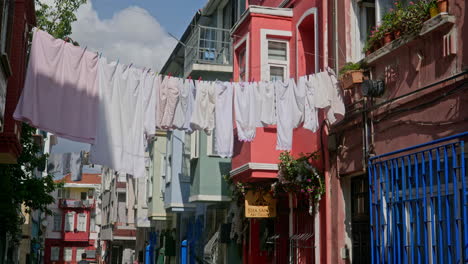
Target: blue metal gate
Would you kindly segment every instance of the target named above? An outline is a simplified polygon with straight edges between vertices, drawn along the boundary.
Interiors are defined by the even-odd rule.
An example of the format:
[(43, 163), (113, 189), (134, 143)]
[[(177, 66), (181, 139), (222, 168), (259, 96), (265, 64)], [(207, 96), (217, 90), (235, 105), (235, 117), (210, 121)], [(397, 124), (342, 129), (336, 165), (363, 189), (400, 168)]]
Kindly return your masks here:
[(371, 257), (372, 263), (464, 263), (468, 261), (468, 252), (467, 179), (464, 142), (462, 138), (468, 136), (468, 132), (460, 134), (378, 156), (370, 158), (368, 170), (369, 181), (371, 240)]

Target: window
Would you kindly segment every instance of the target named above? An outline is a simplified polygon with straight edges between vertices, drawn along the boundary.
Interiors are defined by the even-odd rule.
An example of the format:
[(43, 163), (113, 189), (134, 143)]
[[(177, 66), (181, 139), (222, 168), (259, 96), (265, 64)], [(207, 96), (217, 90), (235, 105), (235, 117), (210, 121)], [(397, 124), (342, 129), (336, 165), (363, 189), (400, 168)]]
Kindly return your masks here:
[(77, 248), (76, 251), (76, 260), (77, 262), (82, 260), (82, 254), (85, 253), (85, 249), (83, 248)]
[(246, 9), (246, 0), (238, 0), (237, 3), (237, 18), (239, 19), (245, 11)]
[(62, 215), (60, 214), (54, 214), (53, 218), (54, 222), (53, 230), (56, 231), (61, 231), (62, 229)]
[(94, 196), (94, 189), (89, 189), (88, 192), (88, 198), (93, 198)]
[(87, 228), (87, 214), (83, 213), (79, 214), (78, 215), (78, 219), (77, 230), (80, 232), (86, 232)]
[(87, 192), (81, 192), (80, 195), (81, 200), (86, 200), (87, 198)]
[(190, 158), (193, 159), (198, 158), (199, 156), (199, 133), (198, 131), (194, 131), (190, 136)]
[(247, 81), (246, 78), (246, 49), (244, 48), (238, 52), (238, 56), (239, 72), (239, 81), (242, 82)]
[(69, 189), (62, 188), (58, 189), (58, 196), (56, 196), (60, 199), (69, 199), (70, 197), (70, 189)]
[(57, 261), (59, 260), (60, 252), (60, 247), (51, 247), (51, 255), (50, 260), (53, 261)]
[(73, 258), (72, 259), (73, 249), (71, 248), (64, 248), (64, 261), (69, 261), (71, 262)]
[(11, 0), (5, 0), (0, 2), (1, 11), (0, 18), (0, 55), (7, 52), (6, 48), (7, 46), (7, 39), (9, 19), (10, 4)]
[(66, 232), (70, 232), (74, 231), (74, 224), (75, 212), (70, 212), (65, 215), (65, 227), (64, 227)]
[(207, 135), (207, 155), (210, 156), (219, 156), (217, 155), (216, 146), (216, 141), (215, 130), (213, 130), (213, 132), (209, 135)]
[(96, 215), (92, 214), (94, 215), (91, 215), (90, 222), (90, 232), (96, 232)]
[(190, 177), (191, 173), (190, 172), (191, 149), (191, 135), (187, 133), (184, 133), (184, 140), (182, 162), (182, 173), (180, 178), (181, 182), (190, 182)]
[(270, 81), (283, 80), (287, 78), (288, 66), (288, 42), (283, 40), (268, 40), (268, 65), (269, 79)]

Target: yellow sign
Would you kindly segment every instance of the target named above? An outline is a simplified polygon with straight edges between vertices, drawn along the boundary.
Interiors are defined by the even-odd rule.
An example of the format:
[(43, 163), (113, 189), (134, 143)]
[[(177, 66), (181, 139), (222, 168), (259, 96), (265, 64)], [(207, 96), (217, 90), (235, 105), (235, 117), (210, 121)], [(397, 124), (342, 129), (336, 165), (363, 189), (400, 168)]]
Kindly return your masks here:
[(265, 218), (276, 217), (276, 199), (274, 199), (270, 193), (266, 192), (260, 192), (248, 191), (245, 197), (245, 214), (246, 218)]

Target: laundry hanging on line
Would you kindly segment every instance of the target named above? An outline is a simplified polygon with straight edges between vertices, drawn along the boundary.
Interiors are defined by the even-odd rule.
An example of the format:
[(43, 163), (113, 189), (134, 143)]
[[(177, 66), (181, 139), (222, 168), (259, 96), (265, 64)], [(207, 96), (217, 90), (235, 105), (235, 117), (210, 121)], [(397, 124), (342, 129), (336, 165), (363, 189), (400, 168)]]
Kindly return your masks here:
[(71, 181), (82, 181), (82, 169), (84, 163), (83, 152), (74, 152), (72, 153), (62, 153), (58, 154), (54, 153), (49, 155), (47, 159), (47, 172), (50, 174), (60, 174), (64, 175), (69, 174), (71, 175)]
[(296, 84), (295, 79), (255, 82), (230, 82), (193, 80), (161, 75), (146, 69), (140, 69), (133, 66), (110, 62), (106, 59), (84, 49), (54, 38), (44, 31), (35, 28), (24, 90), (14, 114), (14, 118), (51, 133), (77, 141), (91, 144), (90, 162), (108, 167), (116, 171), (129, 174), (136, 178), (145, 176), (144, 156), (146, 139), (155, 134), (157, 130), (184, 130), (189, 133), (195, 130), (203, 130), (208, 134), (215, 133), (215, 149), (222, 157), (231, 157), (234, 142), (232, 133), (236, 128), (239, 141), (251, 141), (255, 139), (256, 128), (273, 125), (277, 126), (277, 150), (291, 150), (293, 129), (303, 124), (304, 128), (316, 132), (319, 127), (318, 120), (318, 111), (324, 108), (328, 121), (333, 124), (343, 119), (345, 112), (342, 96), (335, 73), (330, 69), (308, 76), (302, 76)]

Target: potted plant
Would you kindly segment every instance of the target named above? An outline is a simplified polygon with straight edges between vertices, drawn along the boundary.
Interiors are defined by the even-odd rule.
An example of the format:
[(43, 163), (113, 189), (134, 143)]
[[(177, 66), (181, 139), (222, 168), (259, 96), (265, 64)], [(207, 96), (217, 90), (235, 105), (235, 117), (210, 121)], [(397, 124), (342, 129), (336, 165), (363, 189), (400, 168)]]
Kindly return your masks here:
[(431, 18), (436, 16), (440, 13), (439, 12), (437, 5), (437, 2), (435, 1), (429, 1), (429, 4), (428, 2), (430, 16)]
[(355, 63), (351, 62), (347, 62), (341, 69), (339, 73), (340, 79), (343, 89), (348, 89), (353, 88), (354, 84), (358, 84), (363, 82), (363, 70), (365, 67), (362, 62)]
[(448, 11), (448, 1), (446, 0), (437, 0), (437, 7), (439, 12), (442, 13), (447, 13)]

